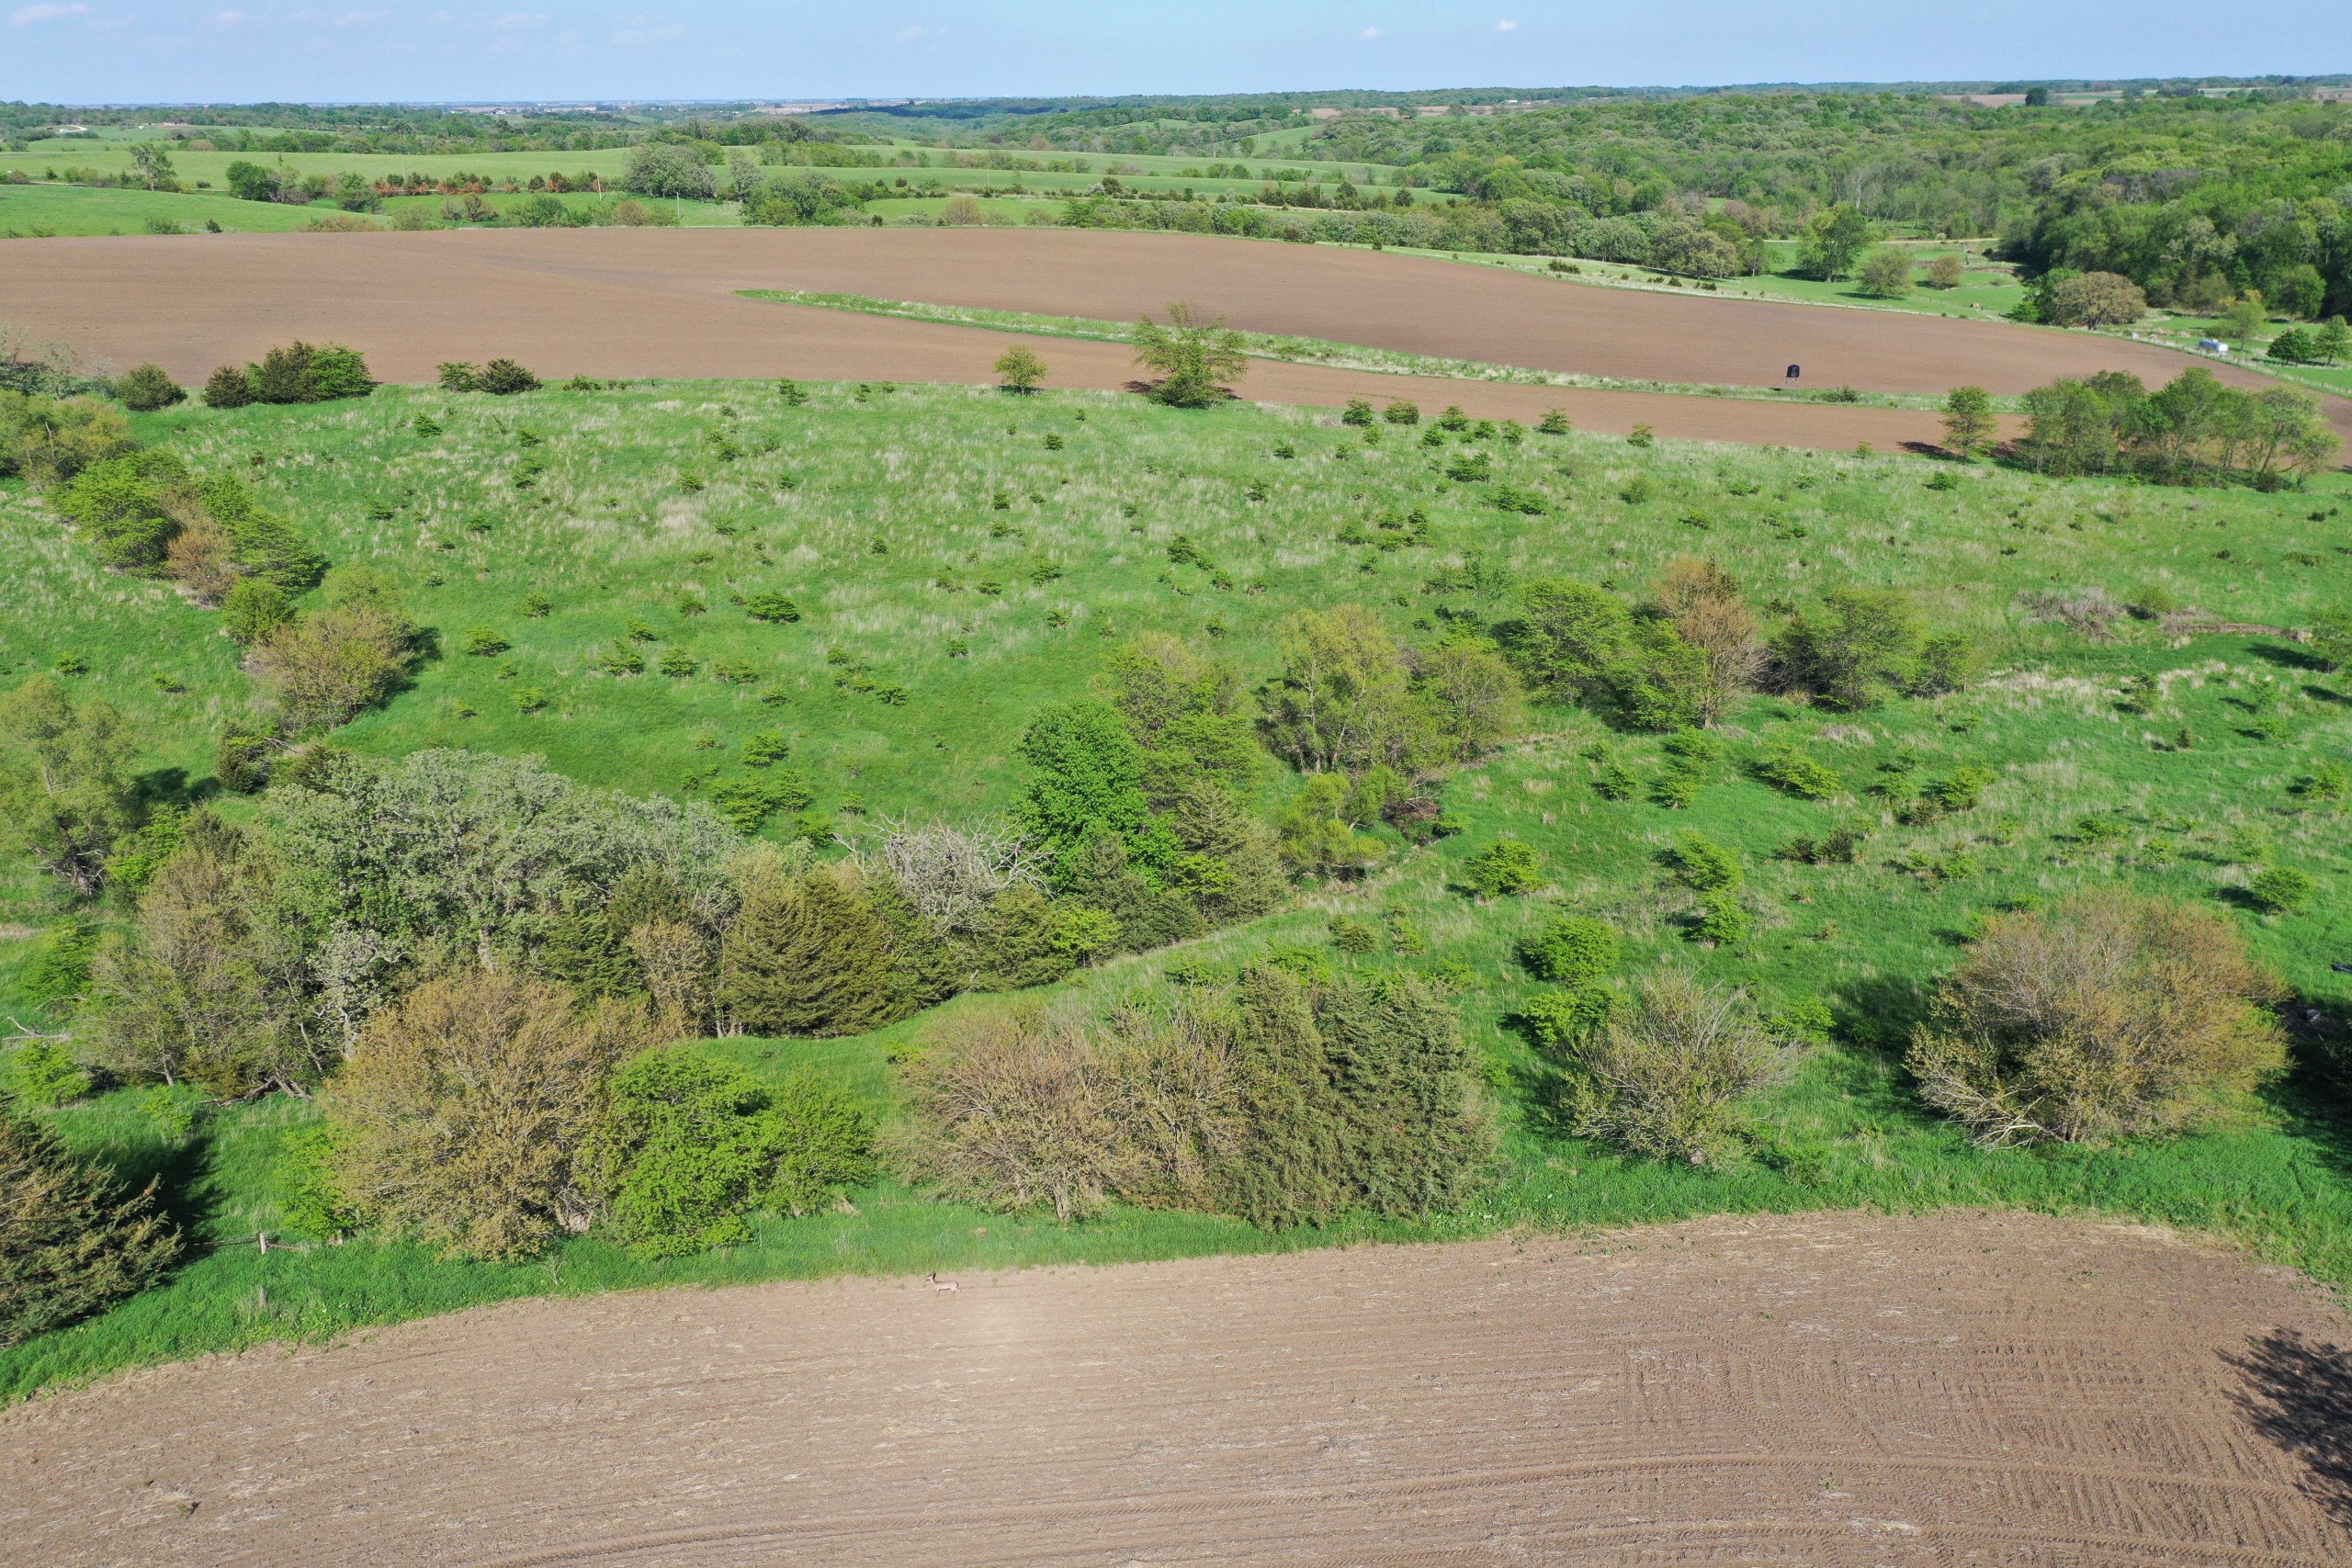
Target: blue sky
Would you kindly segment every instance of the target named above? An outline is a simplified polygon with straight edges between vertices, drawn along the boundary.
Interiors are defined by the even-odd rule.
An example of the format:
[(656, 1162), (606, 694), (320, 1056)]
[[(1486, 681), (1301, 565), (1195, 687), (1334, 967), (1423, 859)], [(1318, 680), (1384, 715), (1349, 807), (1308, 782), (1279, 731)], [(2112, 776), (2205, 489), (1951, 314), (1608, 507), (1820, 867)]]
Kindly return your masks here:
[(2336, 0), (1951, 0), (1944, 6), (1871, 0), (1681, 0), (1644, 5), (1517, 4), (1515, 0), (874, 0), (832, 4), (686, 0), (656, 7), (496, 0), (482, 7), (377, 0), (286, 5), (265, 0), (0, 0), (0, 99), (106, 101), (968, 96), (1470, 85), (1694, 85), (1742, 82), (2335, 72), (2352, 69), (2352, 6)]

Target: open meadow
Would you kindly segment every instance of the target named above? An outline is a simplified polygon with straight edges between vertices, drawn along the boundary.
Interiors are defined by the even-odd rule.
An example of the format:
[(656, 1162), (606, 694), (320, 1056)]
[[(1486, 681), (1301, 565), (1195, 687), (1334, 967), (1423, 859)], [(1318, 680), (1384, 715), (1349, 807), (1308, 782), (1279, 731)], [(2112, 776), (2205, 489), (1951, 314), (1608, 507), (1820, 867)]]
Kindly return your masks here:
[[(1191, 964), (1238, 964), (1269, 942), (1320, 948), (1346, 925), (1385, 933), (1347, 968), (1445, 976), (1506, 1121), (1503, 1176), (1473, 1213), (1423, 1222), (1336, 1224), (1324, 1239), (1646, 1221), (1717, 1209), (2004, 1202), (2137, 1215), (2226, 1233), (2330, 1280), (2352, 1279), (2352, 1182), (2304, 1091), (2234, 1100), (2189, 1138), (2109, 1149), (1982, 1152), (1910, 1097), (1898, 1055), (1931, 977), (1989, 912), (2120, 878), (2227, 909), (2260, 864), (2291, 863), (2337, 889), (2351, 871), (2337, 807), (2305, 787), (2352, 751), (2344, 697), (2290, 642), (2241, 632), (2177, 636), (2122, 615), (2094, 639), (2031, 614), (2031, 594), (2174, 604), (2213, 624), (2300, 626), (2340, 600), (2347, 569), (2340, 478), (2280, 495), (2042, 479), (1994, 468), (1617, 440), (1376, 426), (1377, 445), (1325, 413), (1242, 405), (1183, 413), (1129, 397), (855, 384), (810, 387), (797, 405), (765, 383), (656, 383), (500, 400), (389, 387), (356, 403), (150, 415), (141, 429), (202, 472), (237, 472), (337, 562), (388, 571), (442, 650), (398, 696), (336, 732), (337, 747), (390, 759), (435, 746), (540, 758), (583, 784), (689, 797), (778, 785), (765, 833), (855, 840), (892, 819), (976, 820), (1015, 811), (1027, 776), (1008, 743), (1043, 705), (1094, 683), (1113, 650), (1156, 631), (1234, 659), (1251, 685), (1273, 672), (1277, 627), (1298, 610), (1361, 603), (1410, 637), (1506, 617), (1517, 583), (1557, 574), (1636, 593), (1676, 556), (1702, 551), (1774, 603), (1806, 604), (1830, 586), (1901, 589), (1930, 624), (1973, 636), (1990, 665), (1966, 690), (1846, 716), (1761, 696), (1730, 713), (1699, 761), (1570, 709), (1444, 787), (1455, 833), (1193, 946)], [(891, 1183), (844, 1213), (765, 1222), (747, 1247), (650, 1265), (592, 1236), (565, 1244), (560, 1267), (450, 1262), (394, 1241), (258, 1256), (232, 1243), (290, 1225), (273, 1150), (309, 1113), (283, 1100), (215, 1110), (184, 1138), (157, 1133), (130, 1092), (61, 1111), (61, 1127), (134, 1170), (169, 1170), (186, 1224), (219, 1247), (113, 1313), (0, 1355), (17, 1390), (120, 1364), (554, 1288), (1296, 1246), (1227, 1221), (1143, 1211), (1075, 1228), (942, 1206)], [(1624, 1157), (1564, 1133), (1559, 1067), (1512, 1022), (1535, 994), (1513, 945), (1557, 909), (1593, 914), (1623, 933), (1629, 973), (1668, 957), (1775, 1001), (1823, 998), (1838, 1036), (1764, 1102), (1753, 1157), (1716, 1172)], [(0, 658), (17, 677), (73, 663), (75, 689), (119, 706), (144, 739), (142, 765), (201, 780), (219, 733), (246, 725), (254, 691), (212, 612), (98, 566), (22, 491), (0, 507), (12, 579), (39, 585), (36, 611), (0, 628)], [(818, 1064), (888, 1122), (900, 1103), (889, 1064), (933, 1027), (925, 1017), (844, 1042), (720, 1042), (757, 1074)], [(1684, 831), (1725, 843), (1748, 868), (1755, 931), (1736, 942), (1693, 943), (1689, 891), (1660, 861)], [(2258, 953), (2308, 996), (2340, 993), (2327, 962), (2352, 943), (2343, 901), (2239, 919)], [(1886, 786), (1969, 764), (1998, 775), (1974, 813), (1906, 828)], [(1503, 838), (1534, 848), (1544, 891), (1488, 904), (1458, 891), (1475, 856)], [(1082, 970), (1070, 994), (1089, 1004), (1169, 990), (1167, 954)], [(1791, 747), (1831, 770), (1817, 799), (1791, 795), (1757, 768)], [(1843, 826), (1862, 836), (1851, 862), (1808, 865), (1784, 847)], [(756, 621), (741, 606), (767, 592), (787, 596), (796, 619)], [(1261, 774), (1255, 808), (1276, 813), (1288, 785)], [(2135, 680), (2162, 694), (2133, 712)]]
[[(2343, 106), (2285, 84), (2254, 95), (1976, 108), (1915, 92), (1286, 97), (202, 109), (0, 112), (0, 1568), (158, 1562), (477, 1563), (855, 1562), (2311, 1565), (2352, 1559), (2352, 416)], [(86, 7), (32, 6), (10, 27), (96, 32)]]

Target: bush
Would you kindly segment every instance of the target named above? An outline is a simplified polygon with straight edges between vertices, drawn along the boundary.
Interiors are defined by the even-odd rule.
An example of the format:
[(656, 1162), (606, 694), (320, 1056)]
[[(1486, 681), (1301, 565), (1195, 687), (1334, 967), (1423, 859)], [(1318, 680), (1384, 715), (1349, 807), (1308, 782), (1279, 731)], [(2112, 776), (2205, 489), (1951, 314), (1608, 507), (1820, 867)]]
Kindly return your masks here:
[(1667, 860), (1682, 884), (1700, 893), (1738, 888), (1745, 879), (1738, 851), (1717, 843), (1696, 832), (1686, 831), (1679, 835), (1675, 846), (1667, 852)]
[(1605, 1023), (1566, 1046), (1573, 1077), (1568, 1103), (1576, 1130), (1636, 1154), (1702, 1164), (1716, 1163), (1736, 1145), (1741, 1101), (1786, 1075), (1790, 1053), (1760, 1024), (1744, 994), (1703, 985), (1679, 970), (1668, 970), (1638, 987), (1630, 1005), (1612, 1010)]
[(203, 400), (208, 407), (221, 409), (243, 407), (254, 401), (252, 387), (244, 369), (232, 366), (220, 366), (210, 374), (203, 389)]
[(1520, 1017), (1534, 1044), (1550, 1052), (1566, 1051), (1605, 1023), (1613, 1009), (1614, 994), (1600, 985), (1586, 985), (1569, 988), (1539, 992), (1523, 1005)]
[(1243, 972), (1231, 994), (1190, 995), (1170, 1010), (1124, 1010), (1101, 1023), (1025, 1009), (958, 1018), (909, 1074), (913, 1119), (903, 1153), (914, 1171), (951, 1193), (1001, 1209), (1049, 1206), (1064, 1221), (1093, 1213), (1110, 1199), (1232, 1213), (1268, 1228), (1322, 1222), (1352, 1208), (1396, 1215), (1432, 1213), (1459, 1204), (1492, 1147), (1492, 1126), (1476, 1101), (1465, 1048), (1453, 1010), (1416, 981), (1306, 977), (1263, 963)]
[(313, 351), (307, 367), (308, 400), (333, 400), (370, 396), (376, 384), (362, 355), (356, 351), (341, 344), (329, 344)]
[(496, 396), (508, 396), (537, 390), (542, 384), (534, 374), (512, 359), (495, 358), (485, 364), (476, 379), (473, 389)]
[(2176, 902), (2112, 891), (2081, 897), (2055, 909), (1997, 916), (1938, 991), (1929, 1021), (1916, 1031), (1905, 1059), (1928, 1102), (1969, 1128), (1979, 1143), (2084, 1142), (2177, 1129), (2218, 1089), (2244, 1088), (2284, 1062), (2280, 1032), (2263, 1009), (2279, 995), (2276, 983), (2250, 961), (2234, 929), (2219, 915)]
[(646, 1051), (622, 1066), (610, 1081), (607, 1103), (581, 1159), (586, 1189), (605, 1207), (600, 1224), (640, 1256), (665, 1257), (750, 1239), (749, 1213), (766, 1203), (804, 1213), (871, 1176), (872, 1127), (846, 1098), (804, 1069), (773, 1093), (743, 1068), (687, 1046)]
[(416, 663), (415, 628), (388, 594), (334, 603), (332, 581), (328, 607), (279, 626), (255, 648), (254, 659), (258, 674), (275, 693), (288, 731), (297, 735), (337, 726), (388, 697), (405, 681)]
[(560, 1233), (583, 1230), (594, 1214), (578, 1160), (601, 1111), (606, 1079), (617, 1063), (647, 1045), (650, 1024), (641, 1004), (606, 1001), (584, 1008), (560, 987), (508, 972), (462, 971), (421, 986), (369, 1021), (325, 1103), (337, 1136), (334, 1179), (358, 1208), (457, 1257), (510, 1258), (539, 1252)]
[(0, 1104), (0, 1349), (75, 1320), (156, 1281), (178, 1253), (178, 1236), (153, 1210), (153, 1187), (128, 1196), (99, 1168), (74, 1160), (48, 1129)]
[(1736, 945), (1747, 940), (1753, 931), (1753, 916), (1735, 888), (1716, 888), (1701, 894), (1699, 917), (1690, 929), (1691, 939), (1713, 945)]
[(77, 1064), (67, 1046), (59, 1040), (35, 1039), (18, 1047), (9, 1066), (7, 1092), (27, 1110), (46, 1111), (79, 1099), (90, 1092), (93, 1077)]
[[(298, 404), (368, 396), (375, 387), (362, 355), (340, 344), (316, 346), (300, 341), (268, 350), (261, 363), (248, 367), (245, 376), (251, 401), (271, 404)], [(206, 400), (215, 406), (232, 406), (214, 402), (209, 384)], [(216, 382), (224, 372), (215, 372)]]
[(1522, 964), (1539, 979), (1576, 987), (1597, 979), (1615, 967), (1621, 954), (1618, 934), (1606, 923), (1586, 917), (1558, 916), (1519, 942), (1516, 950)]
[(1419, 409), (1414, 402), (1402, 399), (1391, 400), (1384, 409), (1382, 416), (1385, 423), (1393, 425), (1408, 426), (1419, 424), (1420, 418)]
[(2266, 869), (2254, 877), (2248, 886), (2248, 893), (2263, 908), (2278, 913), (2294, 913), (2308, 908), (2317, 891), (2316, 883), (2309, 874), (2296, 867), (2274, 866)]
[(2307, 328), (2294, 327), (2279, 333), (2267, 346), (2266, 356), (2276, 363), (2308, 365), (2323, 363), (2324, 359), (2316, 333)]
[(1781, 746), (1766, 755), (1756, 766), (1757, 776), (1784, 792), (1804, 799), (1823, 799), (1839, 794), (1845, 785), (1839, 774), (1793, 746)]
[(1464, 869), (1464, 883), (1471, 892), (1483, 898), (1528, 894), (1542, 886), (1538, 858), (1532, 848), (1522, 842), (1506, 838), (1469, 859)]
[(151, 362), (135, 367), (116, 383), (116, 395), (125, 406), (136, 412), (153, 412), (184, 401), (187, 394), (162, 367)]
[(1240, 378), (1249, 365), (1240, 333), (1225, 328), (1222, 318), (1200, 318), (1189, 304), (1179, 301), (1169, 306), (1166, 324), (1143, 317), (1133, 331), (1136, 362), (1161, 378), (1152, 386), (1149, 396), (1167, 406), (1195, 409), (1212, 406), (1231, 395), (1220, 382)]
[(1016, 346), (1006, 351), (995, 363), (994, 369), (1005, 389), (1019, 394), (1032, 393), (1047, 375), (1047, 367), (1040, 356), (1025, 346)]

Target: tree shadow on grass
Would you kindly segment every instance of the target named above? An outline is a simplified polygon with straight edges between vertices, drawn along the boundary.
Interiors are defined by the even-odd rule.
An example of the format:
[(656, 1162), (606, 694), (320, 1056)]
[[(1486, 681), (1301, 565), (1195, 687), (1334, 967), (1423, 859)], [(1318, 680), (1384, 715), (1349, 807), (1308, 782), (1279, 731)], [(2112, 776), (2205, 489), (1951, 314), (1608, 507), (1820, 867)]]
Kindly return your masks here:
[(2244, 1354), (2225, 1358), (2245, 1381), (2233, 1397), (2257, 1432), (2303, 1465), (2303, 1490), (2335, 1520), (2352, 1528), (2352, 1355), (2344, 1347), (2310, 1338), (2296, 1330), (2276, 1330), (2256, 1340)]
[(1856, 1044), (1899, 1055), (1904, 1051), (1916, 1026), (1928, 1017), (1928, 997), (1926, 988), (1910, 977), (1883, 974), (1864, 976), (1845, 984), (1831, 1002), (1838, 1036)]
[(2323, 674), (2328, 668), (2326, 662), (2305, 648), (2296, 644), (2264, 640), (2251, 640), (2246, 650), (2254, 657), (2288, 669)]

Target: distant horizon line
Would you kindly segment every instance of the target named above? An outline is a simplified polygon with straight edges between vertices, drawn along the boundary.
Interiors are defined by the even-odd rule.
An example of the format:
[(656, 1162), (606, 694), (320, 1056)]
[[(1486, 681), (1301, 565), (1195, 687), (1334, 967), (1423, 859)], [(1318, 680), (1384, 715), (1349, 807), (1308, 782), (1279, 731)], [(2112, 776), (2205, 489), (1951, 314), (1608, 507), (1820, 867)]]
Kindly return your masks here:
[(310, 108), (385, 108), (724, 107), (774, 103), (820, 106), (826, 108), (893, 107), (937, 104), (1044, 103), (1115, 104), (1125, 102), (1220, 100), (1329, 96), (1422, 97), (1446, 94), (1663, 94), (1706, 95), (1747, 92), (1992, 92), (2041, 87), (2055, 91), (2096, 91), (2179, 85), (2274, 86), (2352, 85), (2352, 72), (2140, 76), (1986, 77), (1948, 80), (1605, 84), (1566, 84), (1545, 86), (1465, 85), (1386, 88), (1357, 86), (1246, 91), (953, 94), (855, 94), (793, 93), (738, 94), (709, 97), (586, 93), (536, 97), (480, 96), (437, 97), (66, 100), (26, 98), (6, 101), (6, 107), (96, 109), (252, 108), (279, 105)]

